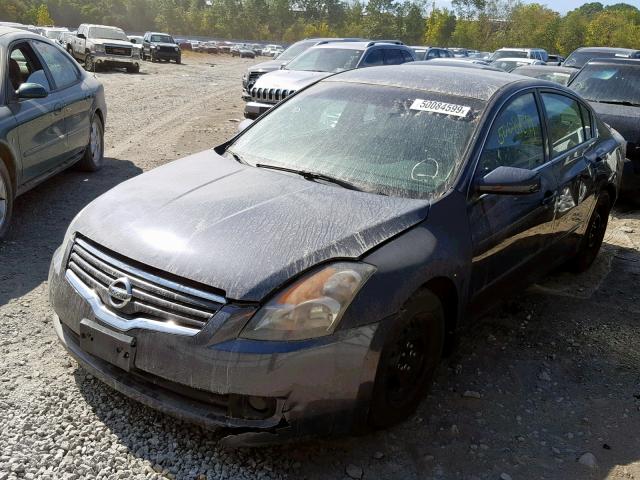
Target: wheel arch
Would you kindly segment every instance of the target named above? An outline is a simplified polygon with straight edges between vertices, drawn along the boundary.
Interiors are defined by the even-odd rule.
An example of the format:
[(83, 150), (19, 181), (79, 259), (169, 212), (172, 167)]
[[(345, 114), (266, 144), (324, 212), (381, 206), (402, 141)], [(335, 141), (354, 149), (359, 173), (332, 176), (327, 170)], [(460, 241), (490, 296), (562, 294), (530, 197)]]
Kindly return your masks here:
[(9, 146), (5, 142), (0, 142), (0, 159), (5, 165), (8, 171), (11, 178), (14, 195), (17, 190), (18, 182), (18, 170), (15, 156)]
[(434, 294), (440, 301), (444, 312), (445, 320), (445, 330), (447, 339), (454, 335), (458, 325), (459, 299), (458, 289), (455, 283), (448, 277), (440, 276), (431, 279), (422, 285), (418, 290), (428, 290)]

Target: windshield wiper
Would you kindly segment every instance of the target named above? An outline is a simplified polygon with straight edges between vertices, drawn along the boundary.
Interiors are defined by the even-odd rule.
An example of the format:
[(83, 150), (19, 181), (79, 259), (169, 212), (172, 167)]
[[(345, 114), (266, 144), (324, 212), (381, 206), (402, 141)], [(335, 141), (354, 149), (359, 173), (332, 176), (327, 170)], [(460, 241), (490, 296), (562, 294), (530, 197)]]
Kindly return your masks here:
[(362, 190), (351, 183), (331, 176), (320, 173), (273, 165), (257, 163), (255, 167), (282, 171), (297, 174), (303, 177), (304, 179), (313, 181), (320, 180), (335, 184), (351, 190), (362, 191)]
[(594, 101), (598, 103), (609, 104), (617, 105), (630, 106), (636, 107), (640, 106), (640, 104), (628, 101), (622, 101), (610, 100), (612, 101), (606, 100), (596, 100)]

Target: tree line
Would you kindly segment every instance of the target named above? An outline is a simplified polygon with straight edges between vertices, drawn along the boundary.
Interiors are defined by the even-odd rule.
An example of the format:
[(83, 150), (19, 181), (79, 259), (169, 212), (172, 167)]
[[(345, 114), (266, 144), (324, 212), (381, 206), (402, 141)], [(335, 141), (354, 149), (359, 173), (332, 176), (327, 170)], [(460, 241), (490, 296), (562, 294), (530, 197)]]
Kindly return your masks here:
[(51, 23), (72, 28), (83, 22), (118, 25), (127, 31), (159, 30), (182, 36), (207, 36), (217, 38), (293, 42), (304, 37), (359, 37), (377, 39), (399, 39), (411, 45), (457, 46), (489, 51), (505, 46), (522, 47), (539, 47), (565, 55), (580, 46), (612, 46), (640, 48), (640, 9), (624, 3), (606, 6), (598, 2), (587, 3), (564, 15), (538, 3), (523, 3), (518, 0), (452, 0), (451, 9), (437, 7), (422, 0), (255, 0), (1, 0), (0, 5), (0, 20), (42, 25)]

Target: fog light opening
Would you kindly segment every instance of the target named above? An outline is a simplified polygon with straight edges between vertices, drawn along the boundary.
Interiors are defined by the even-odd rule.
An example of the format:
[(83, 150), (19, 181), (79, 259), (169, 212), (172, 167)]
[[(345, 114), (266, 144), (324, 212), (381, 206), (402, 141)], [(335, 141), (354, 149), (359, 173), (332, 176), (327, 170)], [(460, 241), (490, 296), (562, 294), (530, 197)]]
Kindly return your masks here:
[(269, 401), (265, 398), (261, 397), (250, 396), (248, 399), (249, 406), (258, 412), (265, 413), (269, 408)]

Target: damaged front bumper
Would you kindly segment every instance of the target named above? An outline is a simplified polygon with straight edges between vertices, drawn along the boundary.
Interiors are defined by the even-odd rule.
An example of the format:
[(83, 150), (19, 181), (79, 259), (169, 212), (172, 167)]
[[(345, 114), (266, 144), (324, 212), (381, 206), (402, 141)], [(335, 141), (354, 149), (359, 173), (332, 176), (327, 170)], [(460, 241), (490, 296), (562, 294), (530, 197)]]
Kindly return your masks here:
[(261, 102), (249, 101), (245, 105), (244, 114), (245, 118), (254, 120), (264, 113), (271, 109), (275, 105)]
[(104, 53), (98, 52), (93, 52), (93, 55), (95, 63), (104, 66), (119, 68), (135, 67), (140, 65), (140, 58), (133, 56), (128, 56), (112, 55)]
[[(228, 446), (263, 445), (311, 435), (341, 435), (360, 430), (365, 426), (369, 401), (379, 354), (371, 346), (378, 324), (339, 331), (332, 335), (311, 340), (291, 342), (254, 341), (237, 338), (238, 334), (256, 309), (226, 305), (196, 334), (183, 334), (149, 329), (143, 324), (118, 324), (104, 315), (112, 315), (89, 288), (78, 284), (63, 266), (65, 256), (61, 249), (54, 255), (49, 280), (51, 301), (55, 311), (54, 326), (59, 339), (72, 356), (91, 374), (125, 395), (162, 412), (209, 429), (229, 428), (231, 434), (222, 441)], [(132, 339), (134, 345), (129, 364), (124, 369), (82, 348), (82, 328), (88, 322), (106, 332)]]

